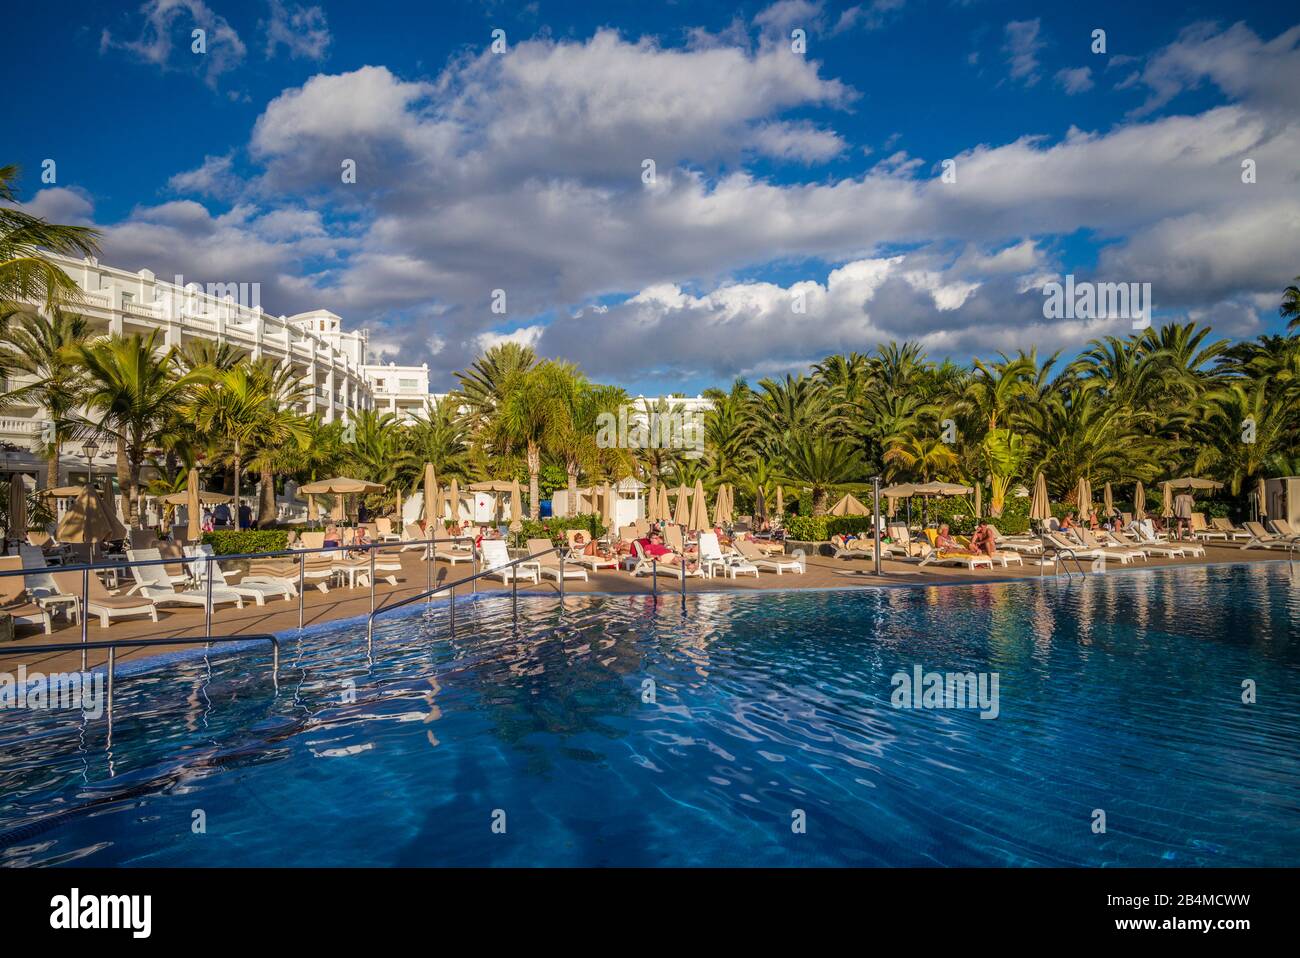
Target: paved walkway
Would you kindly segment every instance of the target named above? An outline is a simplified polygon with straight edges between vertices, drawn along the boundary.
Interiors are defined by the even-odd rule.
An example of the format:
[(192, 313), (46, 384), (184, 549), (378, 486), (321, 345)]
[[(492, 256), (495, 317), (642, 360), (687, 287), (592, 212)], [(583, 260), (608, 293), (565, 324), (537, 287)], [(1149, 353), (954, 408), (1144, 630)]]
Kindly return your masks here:
[[(758, 577), (689, 579), (688, 592), (821, 588), (847, 588), (885, 585), (918, 587), (1038, 577), (1040, 570), (1036, 564), (973, 571), (954, 567), (917, 567), (916, 563), (882, 560), (882, 577), (873, 575), (871, 560), (840, 560), (821, 555), (809, 558), (806, 575), (764, 572)], [(13, 672), (23, 662), (30, 671), (72, 671), (80, 667), (80, 628), (56, 617), (54, 634), (46, 636), (39, 627), (19, 626), (17, 639), (0, 647), (0, 672)], [(160, 609), (158, 624), (145, 618), (117, 620), (106, 630), (92, 617), (87, 640), (200, 636), (205, 633), (202, 607), (173, 606)], [(250, 599), (242, 610), (229, 606), (219, 607), (213, 614), (213, 634), (288, 633), (298, 628), (298, 602), (276, 598), (257, 608)], [(330, 588), (328, 595), (309, 585), (303, 601), (303, 621), (306, 626), (368, 615), (370, 608), (370, 588)], [(1261, 550), (1242, 550), (1239, 546), (1206, 545), (1206, 557), (1196, 560), (1154, 559), (1121, 568), (1132, 569), (1234, 562), (1286, 561), (1283, 554)], [(567, 593), (649, 594), (652, 585), (648, 576), (636, 578), (623, 571), (589, 572), (589, 581), (567, 580)], [(417, 551), (401, 553), (403, 569), (395, 586), (381, 580), (376, 589), (377, 604), (417, 594), (425, 589), (429, 570)], [(145, 649), (119, 649), (118, 662), (128, 662), (185, 647), (180, 645)], [(435, 576), (446, 570), (448, 581), (459, 581), (470, 575), (470, 563), (436, 563)], [(558, 594), (555, 579), (547, 578), (539, 585), (520, 583), (520, 594)], [(16, 654), (25, 646), (56, 643), (67, 644), (68, 652)], [(680, 588), (678, 579), (665, 575), (658, 580), (661, 593), (674, 593)], [(477, 590), (500, 592), (504, 586), (497, 580), (479, 579)], [(91, 650), (87, 659), (92, 666), (105, 662), (107, 651)], [(457, 589), (458, 595), (468, 594), (470, 585)]]

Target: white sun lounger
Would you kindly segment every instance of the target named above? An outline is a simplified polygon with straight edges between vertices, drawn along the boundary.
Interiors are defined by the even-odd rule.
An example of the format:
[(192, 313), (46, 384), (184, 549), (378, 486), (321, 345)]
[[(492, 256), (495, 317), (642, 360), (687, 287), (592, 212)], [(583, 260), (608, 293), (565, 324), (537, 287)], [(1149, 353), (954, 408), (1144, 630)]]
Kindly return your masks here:
[[(208, 607), (208, 597), (206, 589), (193, 589), (177, 592), (171, 582), (171, 578), (161, 565), (135, 566), (129, 567), (137, 583), (128, 594), (138, 594), (152, 600), (154, 604), (170, 603)], [(211, 597), (213, 606), (234, 602), (238, 608), (243, 608), (243, 597), (228, 588), (218, 588), (214, 580)], [(162, 558), (157, 548), (127, 551), (129, 562), (158, 560)]]
[(484, 539), (481, 544), (481, 552), (484, 567), (482, 571), (486, 572), (487, 576), (499, 578), (504, 583), (519, 579), (526, 579), (536, 584), (540, 582), (541, 569), (539, 563), (535, 561), (521, 563), (511, 566), (511, 559), (504, 539)]
[(243, 597), (254, 599), (256, 606), (263, 606), (267, 597), (281, 596), (287, 601), (296, 597), (296, 588), (284, 581), (271, 581), (266, 579), (242, 580), (237, 584), (232, 585), (226, 581), (224, 573), (218, 561), (206, 561), (206, 557), (212, 555), (212, 547), (207, 544), (185, 546), (185, 554), (189, 557), (198, 560), (194, 564), (198, 589), (206, 590), (206, 575), (210, 569), (212, 575), (214, 592), (219, 589), (231, 591)]

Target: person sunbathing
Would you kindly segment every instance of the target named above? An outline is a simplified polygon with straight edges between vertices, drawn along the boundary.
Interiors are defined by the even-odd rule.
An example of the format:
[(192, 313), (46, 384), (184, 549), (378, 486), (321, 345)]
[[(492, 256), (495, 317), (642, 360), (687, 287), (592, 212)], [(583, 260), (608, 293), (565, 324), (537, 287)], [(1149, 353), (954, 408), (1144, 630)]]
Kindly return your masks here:
[(686, 564), (688, 571), (694, 571), (694, 563), (689, 561), (686, 557), (679, 555), (663, 543), (661, 534), (656, 531), (651, 531), (647, 538), (639, 540), (643, 554), (648, 558), (655, 559), (669, 565), (681, 563)]
[(980, 520), (971, 539), (971, 551), (977, 554), (982, 554), (992, 557), (996, 552), (996, 543), (992, 527)]
[(952, 551), (964, 551), (961, 546), (953, 537), (950, 533), (949, 525), (945, 523), (940, 526), (935, 538), (935, 547), (939, 552)]

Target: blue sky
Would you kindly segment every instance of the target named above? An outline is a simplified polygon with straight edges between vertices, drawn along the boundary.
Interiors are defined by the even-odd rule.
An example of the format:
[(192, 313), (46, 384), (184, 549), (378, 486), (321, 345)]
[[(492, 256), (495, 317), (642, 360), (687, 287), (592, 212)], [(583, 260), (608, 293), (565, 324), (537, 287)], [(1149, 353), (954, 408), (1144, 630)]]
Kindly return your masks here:
[[(152, 0), (146, 3), (32, 5), (9, 19), (0, 66), (9, 89), (33, 91), (5, 102), (6, 161), (24, 167), (23, 196), (41, 214), (104, 228), (104, 262), (202, 281), (261, 283), (263, 306), (278, 313), (325, 307), (370, 330), (373, 354), (401, 362), (429, 361), (439, 386), (486, 345), (508, 335), (638, 391), (684, 390), (798, 369), (832, 351), (869, 350), (882, 339), (921, 338), (934, 355), (957, 358), (1031, 346), (1072, 351), (1094, 336), (1128, 333), (1128, 321), (1044, 319), (1042, 285), (1067, 273), (1096, 282), (1150, 282), (1158, 322), (1200, 319), (1235, 337), (1278, 329), (1276, 296), (1300, 269), (1299, 16), (1277, 4), (1095, 4), (1044, 12), (1032, 3), (872, 0), (859, 4), (786, 0), (773, 4), (289, 2), (285, 0)], [(357, 183), (340, 182), (344, 159), (357, 162)], [(40, 182), (43, 160), (57, 161), (56, 183)], [(493, 290), (506, 291), (506, 315), (490, 311)], [(956, 183), (940, 181), (942, 160), (955, 159)], [(206, 30), (206, 52), (190, 52), (194, 28)], [(1240, 182), (1244, 159), (1256, 163), (1257, 182)], [(493, 29), (505, 30), (505, 53), (490, 50)], [(1105, 30), (1106, 52), (1091, 51), (1093, 29)], [(641, 181), (645, 158), (656, 160), (656, 182)], [(790, 49), (793, 30), (805, 32), (806, 50)]]

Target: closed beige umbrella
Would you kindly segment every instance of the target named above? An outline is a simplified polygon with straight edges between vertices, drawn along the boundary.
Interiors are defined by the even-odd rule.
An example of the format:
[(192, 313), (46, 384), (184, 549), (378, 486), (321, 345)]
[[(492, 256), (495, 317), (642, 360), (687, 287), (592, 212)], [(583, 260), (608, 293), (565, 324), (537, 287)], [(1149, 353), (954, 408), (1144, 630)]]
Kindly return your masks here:
[(187, 526), (186, 537), (191, 542), (198, 542), (202, 535), (202, 523), (199, 481), (199, 476), (197, 468), (191, 468), (188, 473), (186, 494)]
[(974, 485), (974, 516), (977, 520), (981, 517), (983, 509), (982, 498), (982, 481), (977, 479)]
[(613, 530), (615, 521), (614, 490), (610, 483), (605, 482), (602, 492), (602, 522), (607, 530)]
[(1030, 506), (1029, 519), (1045, 523), (1051, 518), (1051, 512), (1045, 476), (1040, 471), (1036, 476)]
[(690, 524), (691, 514), (689, 500), (690, 492), (684, 484), (679, 484), (676, 493), (676, 507), (674, 515), (674, 522), (679, 525), (686, 526)]
[(1255, 494), (1257, 513), (1257, 519), (1262, 520), (1267, 514), (1267, 492), (1265, 479), (1261, 476), (1258, 480)]
[(426, 462), (424, 467), (423, 480), (424, 506), (424, 515), (427, 533), (432, 537), (432, 531), (441, 519), (441, 504), (439, 500), (439, 491), (434, 467), (432, 463)]
[(451, 521), (459, 526), (460, 520), (460, 493), (458, 481), (454, 476), (450, 484), (448, 495), (450, 506)]
[(403, 497), (401, 489), (397, 488), (395, 498), (395, 514), (399, 530), (403, 524), (402, 520), (403, 512)]
[(1162, 483), (1163, 499), (1161, 516), (1164, 518), (1172, 518), (1174, 514), (1173, 504), (1172, 489), (1169, 482)]
[(319, 513), (315, 496), (311, 494), (307, 494), (307, 517), (309, 522), (315, 522), (319, 517)]
[(658, 506), (658, 485), (657, 480), (652, 480), (647, 498), (647, 521), (653, 523), (658, 521), (659, 517)]
[(766, 506), (763, 488), (761, 485), (757, 485), (755, 491), (755, 499), (752, 518), (756, 527), (762, 523), (766, 518)]
[(733, 503), (731, 486), (724, 484), (719, 487), (714, 519), (716, 524), (720, 526), (728, 525), (733, 522)]
[(1111, 483), (1107, 481), (1104, 486), (1103, 495), (1103, 515), (1108, 518), (1113, 517), (1116, 511), (1113, 502), (1113, 496)]
[(1140, 520), (1145, 517), (1146, 509), (1146, 496), (1144, 487), (1140, 479), (1135, 486), (1133, 506), (1133, 514), (1135, 519)]
[(1091, 514), (1093, 509), (1090, 484), (1086, 478), (1082, 477), (1078, 480), (1076, 499), (1077, 498), (1078, 513), (1081, 520), (1086, 520)]
[(692, 495), (692, 502), (690, 527), (693, 532), (706, 532), (712, 529), (710, 521), (705, 491), (701, 480), (697, 479)]
[(336, 494), (333, 498), (333, 504), (331, 512), (331, 517), (333, 521), (340, 522), (345, 520), (345, 496), (342, 494)]
[(511, 520), (509, 526), (510, 531), (516, 533), (522, 531), (522, 495), (517, 477), (511, 482), (510, 498)]
[(21, 543), (25, 541), (28, 524), (26, 502), (26, 487), (23, 478), (20, 474), (11, 474), (10, 479), (9, 526), (9, 534), (10, 538)]
[(776, 487), (775, 502), (775, 512), (778, 518), (783, 517), (784, 511), (784, 504), (783, 489), (779, 482)]
[(666, 484), (661, 484), (659, 490), (659, 498), (658, 521), (661, 523), (667, 523), (672, 521), (672, 513), (669, 507), (669, 503), (668, 490)]

